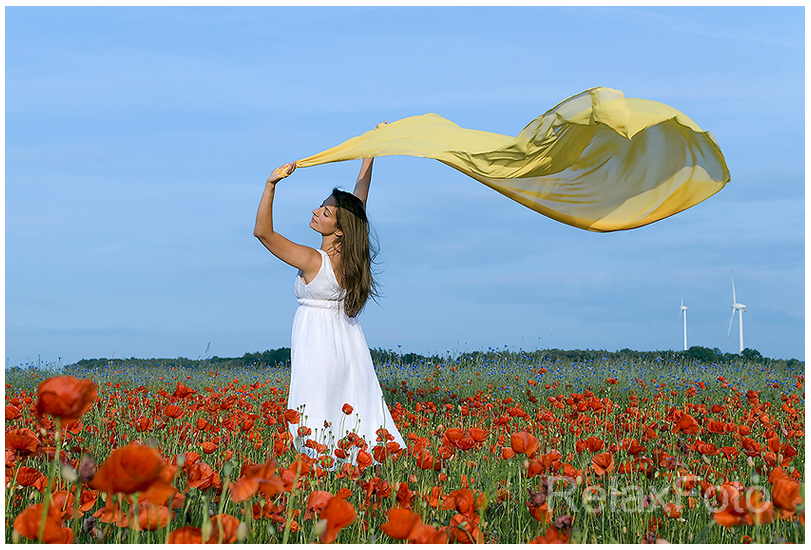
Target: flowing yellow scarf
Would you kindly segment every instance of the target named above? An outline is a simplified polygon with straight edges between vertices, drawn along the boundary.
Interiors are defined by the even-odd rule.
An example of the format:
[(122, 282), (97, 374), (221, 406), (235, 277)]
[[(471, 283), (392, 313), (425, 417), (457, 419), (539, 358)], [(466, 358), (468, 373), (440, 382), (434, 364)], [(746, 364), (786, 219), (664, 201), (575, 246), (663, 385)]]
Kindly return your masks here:
[(298, 168), (346, 160), (391, 155), (407, 155), (437, 159), (541, 214), (579, 228), (601, 232), (631, 229), (655, 222), (699, 203), (722, 189), (731, 178), (724, 158), (714, 138), (681, 112), (661, 103), (643, 99), (625, 98), (622, 92), (605, 88), (592, 88), (565, 100), (527, 125), (517, 137), (463, 128), (436, 114), (408, 117), (367, 132), (330, 149), (296, 162)]

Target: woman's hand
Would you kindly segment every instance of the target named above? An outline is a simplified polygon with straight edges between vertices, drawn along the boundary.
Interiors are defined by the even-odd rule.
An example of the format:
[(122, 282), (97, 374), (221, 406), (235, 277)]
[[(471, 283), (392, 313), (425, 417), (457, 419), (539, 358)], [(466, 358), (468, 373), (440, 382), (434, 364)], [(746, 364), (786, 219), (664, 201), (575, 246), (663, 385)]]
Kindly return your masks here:
[(377, 125), (376, 124), (375, 130), (376, 130), (383, 126), (387, 125), (387, 121), (385, 121), (381, 123)]
[(296, 167), (295, 161), (294, 163), (288, 163), (273, 170), (266, 183), (271, 184), (275, 184), (282, 179), (292, 174)]

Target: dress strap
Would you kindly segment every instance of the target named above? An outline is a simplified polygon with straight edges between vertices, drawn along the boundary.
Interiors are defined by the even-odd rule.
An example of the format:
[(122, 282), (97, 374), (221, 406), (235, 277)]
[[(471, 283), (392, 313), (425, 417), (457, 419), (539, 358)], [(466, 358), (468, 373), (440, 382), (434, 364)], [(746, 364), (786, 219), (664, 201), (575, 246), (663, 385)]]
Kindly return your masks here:
[(334, 271), (331, 260), (328, 253), (321, 249), (316, 249), (321, 253), (322, 259), (322, 268), (326, 268), (328, 271), (330, 279), (340, 288), (340, 285), (337, 280), (337, 277)]

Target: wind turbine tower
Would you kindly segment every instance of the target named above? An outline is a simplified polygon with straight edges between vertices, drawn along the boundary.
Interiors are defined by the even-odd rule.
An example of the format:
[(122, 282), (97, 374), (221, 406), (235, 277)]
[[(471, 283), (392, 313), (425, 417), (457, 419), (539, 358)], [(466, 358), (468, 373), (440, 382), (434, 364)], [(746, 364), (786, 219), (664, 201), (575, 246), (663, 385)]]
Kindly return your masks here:
[(684, 338), (684, 350), (686, 351), (688, 350), (687, 341), (687, 329), (686, 314), (687, 308), (683, 302), (683, 295), (682, 295), (680, 311), (680, 317), (683, 313)]
[(742, 353), (744, 349), (743, 336), (743, 314), (745, 311), (745, 305), (737, 302), (734, 281), (734, 269), (732, 272), (732, 286), (733, 302), (732, 307), (733, 311), (728, 332), (728, 339), (730, 337), (732, 325), (734, 321), (735, 313), (739, 311), (739, 353)]

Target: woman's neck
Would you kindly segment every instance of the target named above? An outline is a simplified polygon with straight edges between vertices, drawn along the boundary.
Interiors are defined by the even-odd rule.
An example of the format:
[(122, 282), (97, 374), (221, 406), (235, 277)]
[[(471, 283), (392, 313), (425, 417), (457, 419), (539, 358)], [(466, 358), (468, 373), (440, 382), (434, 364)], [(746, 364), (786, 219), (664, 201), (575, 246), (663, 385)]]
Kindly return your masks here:
[(323, 236), (322, 240), (322, 244), (320, 248), (326, 252), (332, 257), (336, 255), (340, 255), (340, 243), (334, 234), (332, 235), (327, 235)]

